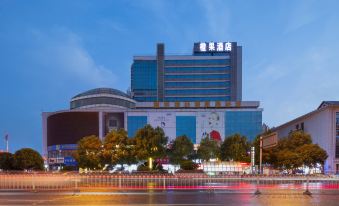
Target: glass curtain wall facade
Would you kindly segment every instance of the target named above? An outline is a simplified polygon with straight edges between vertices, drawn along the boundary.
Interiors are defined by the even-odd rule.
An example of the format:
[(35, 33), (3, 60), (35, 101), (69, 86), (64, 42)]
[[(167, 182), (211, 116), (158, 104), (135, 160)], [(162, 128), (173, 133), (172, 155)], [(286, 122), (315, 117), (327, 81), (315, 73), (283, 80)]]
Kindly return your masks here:
[(262, 129), (262, 112), (260, 111), (229, 111), (225, 112), (225, 137), (227, 137), (237, 133), (241, 135), (245, 136), (251, 140), (254, 140), (257, 135), (261, 133)]
[(176, 137), (185, 135), (186, 136), (190, 139), (191, 139), (192, 143), (196, 144), (196, 117), (194, 116), (176, 116)]
[(128, 136), (130, 137), (134, 137), (137, 131), (142, 128), (147, 124), (147, 116), (128, 116), (127, 120), (128, 122), (127, 130), (128, 132)]
[(133, 94), (135, 100), (138, 101), (144, 102), (157, 101), (157, 61), (155, 60), (137, 60), (139, 61), (134, 61), (134, 62), (131, 69), (131, 80), (132, 96)]
[(241, 83), (242, 85), (241, 74), (242, 67), (241, 65), (242, 51), (241, 47), (234, 42), (232, 47), (232, 51), (222, 52), (198, 52), (194, 50), (193, 55), (172, 55), (166, 56), (164, 53), (164, 44), (158, 44), (157, 56), (136, 56), (131, 67), (131, 89), (133, 97), (136, 101), (147, 102), (151, 101), (180, 102), (209, 101), (241, 101)]
[(228, 59), (207, 59), (205, 60), (165, 60), (165, 76), (164, 80), (165, 86), (164, 88), (165, 92), (165, 101), (231, 101), (230, 90), (230, 72), (231, 68), (229, 64), (230, 60)]
[(212, 138), (222, 140), (226, 137), (236, 134), (239, 134), (247, 137), (250, 141), (254, 140), (257, 135), (261, 133), (262, 129), (262, 109), (253, 109), (245, 111), (217, 110), (209, 111), (205, 110), (195, 111), (175, 111), (165, 112), (148, 109), (138, 111), (138, 116), (135, 116), (134, 111), (129, 111), (127, 115), (127, 128), (129, 137), (134, 137), (137, 130), (143, 128), (146, 124), (150, 124), (153, 127), (161, 127), (170, 141), (179, 136), (186, 135), (195, 144), (199, 144), (202, 138), (206, 137), (207, 134)]

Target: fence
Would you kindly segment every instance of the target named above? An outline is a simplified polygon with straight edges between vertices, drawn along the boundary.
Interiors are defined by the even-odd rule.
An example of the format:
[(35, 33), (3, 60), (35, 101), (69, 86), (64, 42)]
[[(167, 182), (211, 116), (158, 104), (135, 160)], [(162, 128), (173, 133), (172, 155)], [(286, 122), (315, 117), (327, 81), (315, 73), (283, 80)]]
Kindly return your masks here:
[(284, 189), (293, 190), (319, 190), (339, 190), (339, 179), (335, 177), (317, 176), (292, 176), (288, 177), (284, 176), (215, 176), (213, 177), (202, 174), (189, 174), (167, 175), (147, 174), (125, 175), (102, 173), (80, 174), (70, 173), (0, 173), (0, 190), (13, 191), (35, 191), (66, 190), (76, 190), (97, 189), (101, 188), (108, 189), (164, 189), (168, 190), (175, 189), (183, 189), (232, 190), (237, 191), (244, 190), (253, 191), (257, 189), (264, 190)]

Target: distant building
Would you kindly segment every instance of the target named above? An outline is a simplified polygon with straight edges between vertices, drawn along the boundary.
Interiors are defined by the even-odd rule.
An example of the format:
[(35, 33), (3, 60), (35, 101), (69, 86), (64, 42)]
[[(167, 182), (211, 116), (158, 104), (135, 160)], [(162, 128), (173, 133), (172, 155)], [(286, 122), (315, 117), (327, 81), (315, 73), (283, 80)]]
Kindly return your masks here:
[(318, 145), (327, 151), (328, 157), (325, 163), (325, 173), (334, 174), (332, 173), (339, 174), (339, 101), (323, 101), (317, 109), (281, 125), (272, 130), (277, 132), (279, 138), (288, 136), (291, 131), (300, 130), (304, 131), (312, 136), (313, 143), (320, 144)]
[(133, 97), (136, 101), (143, 102), (157, 101), (162, 102), (173, 102), (177, 101), (182, 102), (205, 101), (242, 101), (242, 47), (238, 46), (236, 42), (200, 42), (194, 44), (193, 55), (165, 55), (165, 44), (158, 44), (157, 49), (156, 56), (135, 56), (131, 68), (131, 89)]
[(262, 130), (262, 111), (258, 101), (241, 101), (241, 48), (234, 43), (196, 43), (194, 47), (194, 54), (189, 56), (164, 56), (164, 45), (158, 44), (157, 56), (150, 56), (134, 57), (131, 74), (131, 96), (116, 89), (106, 88), (97, 88), (78, 94), (71, 99), (69, 110), (65, 110), (53, 112), (46, 112), (42, 113), (43, 125), (43, 135), (44, 155), (48, 156), (48, 160), (51, 165), (65, 164), (72, 165), (77, 164), (71, 156), (72, 152), (76, 149), (76, 144), (83, 136), (96, 135), (102, 138), (113, 129), (125, 128), (129, 137), (133, 137), (139, 129), (148, 124), (154, 127), (161, 127), (164, 131), (169, 140), (174, 140), (177, 136), (185, 135), (191, 139), (194, 144), (199, 144), (202, 138), (208, 136), (218, 141), (222, 141), (226, 137), (238, 133), (247, 137), (252, 141)]

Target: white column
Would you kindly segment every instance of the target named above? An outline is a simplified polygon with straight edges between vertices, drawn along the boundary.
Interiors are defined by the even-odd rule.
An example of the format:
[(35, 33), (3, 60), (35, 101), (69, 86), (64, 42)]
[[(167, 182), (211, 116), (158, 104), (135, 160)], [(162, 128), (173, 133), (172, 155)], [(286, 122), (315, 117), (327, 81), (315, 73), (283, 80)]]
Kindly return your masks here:
[(103, 121), (103, 112), (99, 112), (99, 138), (102, 140), (104, 136), (104, 132)]

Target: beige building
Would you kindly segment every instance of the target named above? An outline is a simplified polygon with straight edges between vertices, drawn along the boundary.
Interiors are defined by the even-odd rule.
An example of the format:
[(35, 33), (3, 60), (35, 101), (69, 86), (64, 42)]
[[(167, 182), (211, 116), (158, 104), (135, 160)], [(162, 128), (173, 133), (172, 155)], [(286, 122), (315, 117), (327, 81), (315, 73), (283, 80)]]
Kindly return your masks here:
[(325, 163), (324, 170), (326, 174), (339, 174), (339, 101), (323, 101), (317, 109), (290, 121), (275, 128), (272, 130), (277, 132), (279, 138), (286, 137), (291, 131), (300, 130), (304, 131), (312, 136), (313, 143), (317, 144), (321, 147), (327, 151), (328, 157)]

